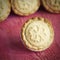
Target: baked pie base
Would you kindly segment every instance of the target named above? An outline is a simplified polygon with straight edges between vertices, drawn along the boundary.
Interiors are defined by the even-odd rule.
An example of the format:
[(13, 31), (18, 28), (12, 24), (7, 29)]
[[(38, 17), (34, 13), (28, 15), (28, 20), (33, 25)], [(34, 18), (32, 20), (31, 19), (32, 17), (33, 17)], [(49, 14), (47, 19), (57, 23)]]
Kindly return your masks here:
[(22, 35), (22, 41), (25, 47), (29, 49), (29, 50), (36, 51), (42, 51), (46, 49), (52, 44), (54, 36), (54, 31), (52, 25), (50, 21), (46, 19), (38, 17), (34, 17), (36, 18), (32, 18), (27, 21), (22, 28), (22, 32), (21, 37)]

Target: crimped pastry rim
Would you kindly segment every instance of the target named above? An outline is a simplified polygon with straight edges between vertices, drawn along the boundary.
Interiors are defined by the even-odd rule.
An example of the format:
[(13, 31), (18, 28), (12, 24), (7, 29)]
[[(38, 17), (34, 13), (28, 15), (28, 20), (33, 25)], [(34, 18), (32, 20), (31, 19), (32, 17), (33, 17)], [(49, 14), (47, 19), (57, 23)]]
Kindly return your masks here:
[[(44, 49), (40, 50), (42, 49), (37, 50), (33, 48), (31, 48), (27, 45), (26, 44), (25, 40), (24, 39), (24, 34), (23, 36), (25, 26), (29, 21), (30, 19), (27, 21), (26, 22), (23, 26), (21, 32), (21, 37), (22, 39), (21, 40), (24, 46), (28, 49), (32, 51), (43, 51), (46, 50)], [(53, 41), (51, 42), (50, 43), (50, 44), (46, 49), (49, 48), (52, 43), (53, 43), (54, 37), (54, 30), (52, 26), (51, 22), (45, 19), (45, 20), (49, 25), (51, 29), (52, 33), (52, 35), (53, 35), (51, 39)], [(41, 17), (34, 17), (37, 18), (43, 18)], [(31, 19), (33, 19), (32, 17)]]

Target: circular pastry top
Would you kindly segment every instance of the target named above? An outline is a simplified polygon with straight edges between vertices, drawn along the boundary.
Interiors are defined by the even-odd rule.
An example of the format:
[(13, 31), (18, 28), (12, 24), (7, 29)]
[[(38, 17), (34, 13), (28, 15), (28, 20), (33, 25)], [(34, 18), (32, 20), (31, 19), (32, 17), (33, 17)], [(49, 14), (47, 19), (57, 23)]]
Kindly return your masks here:
[(33, 50), (38, 50), (36, 51), (41, 50), (39, 51), (44, 50), (49, 47), (49, 46), (52, 42), (53, 41), (52, 38), (52, 33), (53, 35), (52, 30), (50, 25), (49, 27), (49, 23), (44, 21), (44, 19), (42, 18), (37, 18), (33, 19), (30, 19), (29, 22), (26, 23), (23, 29), (23, 39), (27, 46)]
[(9, 14), (10, 10), (10, 4), (8, 0), (0, 0), (0, 20), (6, 19), (4, 18)]
[(40, 4), (40, 0), (16, 0), (14, 1), (15, 7), (20, 13), (28, 14), (32, 13), (39, 8)]

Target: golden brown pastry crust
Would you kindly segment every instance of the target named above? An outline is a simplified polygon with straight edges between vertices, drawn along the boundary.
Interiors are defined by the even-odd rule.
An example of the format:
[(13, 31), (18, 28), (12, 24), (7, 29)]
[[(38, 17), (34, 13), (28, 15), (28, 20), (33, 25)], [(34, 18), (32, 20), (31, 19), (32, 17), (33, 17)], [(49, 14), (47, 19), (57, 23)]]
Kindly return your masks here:
[(4, 21), (8, 16), (10, 13), (11, 9), (11, 5), (9, 1), (10, 0), (0, 0), (1, 4), (0, 2), (1, 6), (0, 4), (0, 22)]
[[(26, 22), (22, 28), (21, 34), (22, 40), (21, 40), (25, 47), (32, 51), (42, 51), (46, 49), (52, 44), (54, 37), (54, 32), (51, 22), (48, 20), (40, 17), (36, 17), (34, 18), (28, 19), (30, 20)], [(31, 41), (33, 42), (29, 41), (30, 40), (26, 37), (28, 36), (29, 38), (29, 35), (25, 35), (29, 33), (30, 34), (29, 32), (26, 33), (27, 28), (28, 29), (30, 23), (34, 21), (36, 20), (34, 19), (39, 19), (37, 20), (42, 21), (48, 25), (50, 32), (50, 40), (47, 40), (44, 44), (41, 45), (38, 44), (43, 42), (45, 41), (40, 42), (39, 40), (39, 42), (35, 44), (35, 42)], [(46, 46), (46, 43), (47, 42), (50, 42), (48, 43), (47, 44)], [(32, 27), (31, 29), (33, 29)], [(32, 37), (31, 35), (30, 37)], [(39, 47), (37, 46), (39, 45)], [(30, 29), (29, 28), (29, 30), (30, 30)], [(47, 31), (48, 31), (48, 30), (47, 29)], [(32, 33), (33, 33), (33, 32), (32, 31)], [(37, 33), (38, 33), (38, 32), (37, 31)], [(43, 33), (43, 32), (42, 31), (42, 33)], [(35, 35), (35, 34), (34, 33), (34, 35)], [(44, 37), (43, 36), (43, 38), (44, 38)], [(48, 38), (48, 37), (47, 36), (47, 38)], [(27, 39), (28, 39), (28, 40), (27, 41)], [(44, 46), (45, 46), (45, 47), (44, 48)]]
[(42, 3), (46, 10), (52, 13), (60, 13), (60, 0), (42, 0)]
[[(14, 13), (16, 13), (17, 15), (27, 16), (36, 12), (40, 6), (40, 0), (34, 0), (34, 1), (37, 1), (35, 2), (35, 6), (32, 7), (32, 6), (29, 8), (28, 5), (30, 6), (30, 4), (31, 2), (28, 1), (28, 0), (27, 1), (28, 1), (27, 4), (25, 3), (25, 5), (23, 6), (23, 3), (20, 3), (20, 6), (19, 4), (18, 1), (22, 2), (23, 1), (24, 2), (25, 0), (11, 0), (11, 4), (12, 4), (12, 10), (14, 11)], [(29, 12), (29, 10), (32, 10)], [(31, 5), (33, 5), (34, 3), (32, 4)], [(21, 7), (22, 5), (23, 7)], [(26, 11), (24, 12), (24, 10)], [(27, 4), (29, 4), (27, 5)], [(27, 8), (28, 7), (28, 8)], [(26, 9), (26, 10), (25, 9)], [(23, 11), (22, 10), (23, 10)], [(28, 11), (28, 12), (27, 12)]]

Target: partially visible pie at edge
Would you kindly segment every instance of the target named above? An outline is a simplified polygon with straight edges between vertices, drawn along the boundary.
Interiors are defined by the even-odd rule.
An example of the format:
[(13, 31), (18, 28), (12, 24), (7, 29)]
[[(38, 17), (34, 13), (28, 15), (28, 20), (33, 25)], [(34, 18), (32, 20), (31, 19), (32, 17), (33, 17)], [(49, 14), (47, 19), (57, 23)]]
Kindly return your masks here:
[(39, 9), (40, 5), (40, 0), (11, 0), (12, 7), (12, 11), (13, 10), (15, 14), (25, 16), (27, 16), (34, 13)]
[(11, 5), (9, 0), (0, 0), (0, 22), (5, 20), (8, 16), (10, 13), (11, 9)]
[(54, 13), (60, 13), (60, 0), (42, 0), (43, 5), (47, 11)]
[(54, 32), (51, 22), (46, 19), (38, 17), (34, 17), (36, 18), (32, 18), (27, 21), (22, 28), (22, 36), (21, 34), (22, 38), (22, 42), (26, 48), (30, 49), (28, 50), (37, 51), (42, 51), (48, 48), (50, 48), (48, 47), (52, 44), (54, 36)]

